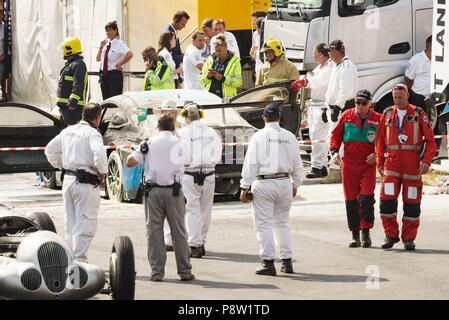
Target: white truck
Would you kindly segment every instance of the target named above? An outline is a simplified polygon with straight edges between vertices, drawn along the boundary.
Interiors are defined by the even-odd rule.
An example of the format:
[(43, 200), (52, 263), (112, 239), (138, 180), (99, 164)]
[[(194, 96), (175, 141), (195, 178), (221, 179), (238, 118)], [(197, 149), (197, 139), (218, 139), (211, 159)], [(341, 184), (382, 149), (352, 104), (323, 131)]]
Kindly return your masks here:
[[(404, 83), (404, 75), (408, 62), (412, 56), (424, 50), (426, 38), (432, 34), (433, 0), (284, 0), (273, 0), (263, 27), (263, 39), (276, 38), (283, 43), (286, 53), (286, 57), (296, 65), (301, 74), (305, 74), (313, 69), (316, 65), (312, 55), (314, 45), (321, 42), (328, 43), (339, 38), (345, 45), (347, 54), (357, 67), (359, 76), (359, 89), (367, 89), (372, 93), (376, 111), (381, 112), (387, 107), (392, 105), (391, 89), (393, 85), (400, 82)], [(305, 99), (301, 99), (304, 108)], [(308, 92), (303, 95), (307, 98)]]

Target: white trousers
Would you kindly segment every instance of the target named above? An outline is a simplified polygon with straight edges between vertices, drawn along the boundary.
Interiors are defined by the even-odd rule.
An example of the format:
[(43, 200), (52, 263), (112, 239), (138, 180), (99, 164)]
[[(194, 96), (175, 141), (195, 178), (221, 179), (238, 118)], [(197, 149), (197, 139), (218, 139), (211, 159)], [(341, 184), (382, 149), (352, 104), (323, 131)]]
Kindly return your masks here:
[[(312, 102), (308, 112), (308, 118), (307, 118), (309, 130), (309, 135), (311, 140), (324, 140), (328, 137), (329, 131), (329, 122), (325, 123), (322, 119), (322, 108), (324, 108), (324, 102)], [(328, 158), (329, 143), (312, 143), (311, 162), (311, 166), (318, 169), (322, 169), (323, 167), (327, 166), (328, 162)]]
[(194, 183), (194, 176), (184, 175), (182, 184), (185, 197), (187, 201), (186, 206), (186, 222), (188, 233), (188, 242), (190, 247), (199, 247), (205, 244), (211, 220), (211, 216), (213, 204), (215, 185), (215, 175), (207, 176), (202, 187)]
[(254, 223), (260, 248), (260, 255), (263, 260), (273, 260), (277, 257), (275, 247), (279, 248), (279, 257), (282, 259), (288, 259), (292, 258), (290, 234), (288, 222), (292, 199), (292, 183), (290, 179), (271, 179), (267, 180), (258, 180), (252, 184), (252, 190), (254, 197), (252, 202)]
[[(338, 123), (338, 121), (334, 123), (331, 119), (331, 113), (332, 109), (328, 108), (327, 113), (329, 128), (327, 139), (330, 142), (326, 143), (329, 154), (330, 159), (329, 162), (329, 168), (333, 169), (337, 169), (339, 170), (341, 169), (341, 165), (337, 165), (333, 163), (329, 148), (330, 148), (330, 144), (331, 134), (333, 130), (334, 130)], [(340, 157), (343, 158), (344, 152), (344, 145), (342, 142), (339, 153), (340, 153)], [(340, 113), (338, 119), (340, 119), (342, 114), (343, 113)]]
[(74, 255), (75, 259), (83, 262), (87, 262), (87, 251), (96, 233), (97, 225), (97, 218), (101, 199), (99, 187), (95, 188), (94, 185), (77, 183), (74, 176), (65, 175), (62, 189), (65, 211), (65, 238), (71, 248)]

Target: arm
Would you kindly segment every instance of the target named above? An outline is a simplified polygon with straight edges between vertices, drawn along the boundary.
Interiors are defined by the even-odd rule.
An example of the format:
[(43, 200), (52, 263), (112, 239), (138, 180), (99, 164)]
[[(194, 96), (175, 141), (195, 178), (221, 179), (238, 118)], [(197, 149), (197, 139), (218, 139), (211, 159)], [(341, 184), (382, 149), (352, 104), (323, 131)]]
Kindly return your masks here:
[[(134, 151), (127, 159), (126, 166), (130, 168), (137, 166), (140, 164), (144, 163), (144, 156), (142, 152), (138, 151)], [(140, 145), (139, 148), (138, 150), (140, 150)]]
[(249, 189), (252, 184), (256, 179), (258, 168), (259, 166), (257, 154), (258, 154), (257, 142), (256, 141), (257, 137), (257, 133), (252, 136), (245, 158), (242, 171), (242, 178), (240, 182), (241, 188), (246, 190)]
[(62, 158), (62, 140), (60, 134), (53, 139), (49, 142), (45, 149), (45, 154), (50, 164), (54, 167), (62, 170), (63, 169)]
[(298, 80), (300, 77), (299, 71), (297, 69), (293, 64), (291, 64), (289, 80)]
[(96, 56), (96, 60), (97, 62), (101, 62), (101, 57), (102, 51), (107, 42), (107, 39), (106, 39), (101, 42), (100, 47), (98, 51)]
[(293, 152), (293, 171), (292, 176), (293, 182), (294, 196), (296, 195), (295, 190), (298, 189), (301, 184), (302, 180), (303, 163), (300, 154), (300, 150), (299, 145), (295, 137), (293, 140), (292, 146)]
[(130, 49), (120, 63), (116, 65), (117, 70), (123, 71), (123, 67), (122, 66), (129, 62), (133, 57), (133, 53)]
[(204, 65), (203, 64), (202, 72), (199, 79), (200, 83), (204, 85), (205, 86), (209, 84), (212, 80), (208, 78), (208, 74), (209, 70), (211, 67), (213, 62), (211, 57), (210, 56)]
[(104, 175), (108, 173), (108, 165), (106, 149), (105, 149), (102, 137), (100, 133), (96, 132), (95, 132), (91, 135), (90, 140), (90, 147), (94, 155), (94, 165), (98, 172), (102, 175), (104, 174)]
[(412, 88), (417, 71), (418, 64), (416, 63), (416, 59), (413, 57), (411, 58), (407, 66), (407, 68), (404, 75), (404, 79), (408, 88), (411, 93), (413, 93)]
[(386, 119), (386, 115), (382, 114), (380, 121), (380, 125), (379, 126), (376, 134), (375, 145), (375, 152), (377, 156), (377, 167), (382, 176), (383, 174), (383, 169), (386, 158), (385, 157), (386, 148), (385, 141), (385, 137), (386, 129), (385, 125)]
[(83, 63), (78, 63), (74, 66), (73, 81), (72, 92), (69, 98), (68, 106), (73, 108), (77, 108), (80, 101), (83, 101), (85, 104), (85, 93), (86, 95), (88, 77), (86, 65)]
[(404, 79), (408, 88), (409, 92), (413, 93), (412, 87), (414, 83), (414, 80), (411, 79), (406, 76), (404, 76)]
[(336, 105), (343, 109), (345, 106), (346, 101), (350, 100), (350, 99), (354, 98), (353, 93), (354, 95), (354, 89), (356, 86), (356, 82), (355, 84), (353, 74), (351, 70), (352, 69), (346, 68), (341, 71), (343, 72), (342, 73), (339, 82), (339, 89), (338, 96), (336, 100)]
[(264, 80), (264, 76), (263, 72), (264, 68), (262, 67), (257, 75), (255, 85), (257, 87), (263, 85)]
[(237, 88), (241, 86), (242, 84), (242, 75), (241, 64), (239, 60), (235, 60), (234, 65), (232, 69), (231, 74), (225, 77), (224, 81), (225, 85)]
[(330, 68), (326, 67), (323, 71), (318, 74), (308, 78), (309, 84), (309, 88), (313, 90), (315, 90), (327, 87), (329, 83), (330, 75), (332, 70)]
[[(433, 158), (435, 157), (437, 150), (436, 144), (433, 131), (431, 127), (430, 122), (428, 115), (424, 112), (420, 115), (420, 127), (424, 136), (424, 140), (426, 144), (426, 145), (422, 161), (422, 163), (427, 164), (428, 167), (430, 167)], [(422, 172), (425, 174), (427, 172), (428, 168), (427, 168), (426, 172)]]
[(139, 162), (135, 160), (132, 156), (131, 154), (130, 156), (128, 156), (126, 164), (127, 167), (131, 168), (135, 167), (139, 165)]

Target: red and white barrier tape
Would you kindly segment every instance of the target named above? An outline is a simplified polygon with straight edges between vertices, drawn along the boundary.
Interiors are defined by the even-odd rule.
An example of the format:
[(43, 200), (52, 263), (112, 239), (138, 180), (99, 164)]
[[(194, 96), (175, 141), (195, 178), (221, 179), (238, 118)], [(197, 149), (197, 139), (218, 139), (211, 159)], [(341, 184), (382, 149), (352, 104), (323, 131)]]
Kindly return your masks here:
[[(17, 148), (0, 148), (0, 152), (3, 151), (44, 151), (46, 147), (21, 147)], [(300, 145), (308, 145), (318, 143), (325, 143), (328, 141), (324, 140), (307, 140), (303, 141), (298, 141)], [(123, 149), (130, 149), (134, 146), (128, 145), (130, 146), (106, 146), (106, 149), (110, 150)], [(250, 144), (248, 143), (239, 142), (237, 143), (224, 143), (221, 145), (225, 147), (230, 146), (246, 146)], [(448, 138), (449, 135), (438, 135), (440, 136), (435, 136), (435, 139), (446, 138)]]

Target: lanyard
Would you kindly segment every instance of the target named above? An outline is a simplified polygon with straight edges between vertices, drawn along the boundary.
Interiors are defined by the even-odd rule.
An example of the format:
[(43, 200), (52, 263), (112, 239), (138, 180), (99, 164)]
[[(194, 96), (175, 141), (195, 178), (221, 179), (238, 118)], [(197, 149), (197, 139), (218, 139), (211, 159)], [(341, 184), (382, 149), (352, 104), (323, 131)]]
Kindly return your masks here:
[(359, 119), (362, 126), (362, 128), (363, 128), (365, 121), (369, 118), (371, 110), (369, 110), (367, 116), (364, 118), (366, 119), (362, 119), (358, 113), (356, 109), (355, 112), (358, 118)]
[(399, 126), (399, 118), (397, 113), (396, 112), (395, 119), (395, 126), (397, 127), (398, 131), (398, 135), (403, 133), (404, 131), (404, 127), (406, 120), (405, 122), (406, 118), (405, 120), (406, 115), (404, 115), (404, 120), (403, 118), (402, 124), (403, 125)]

